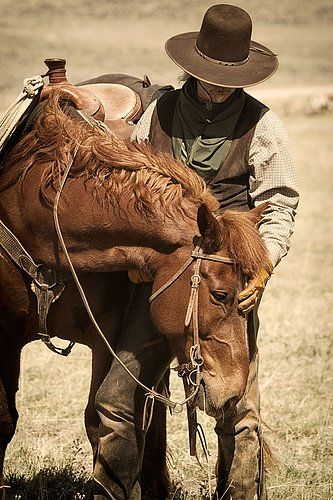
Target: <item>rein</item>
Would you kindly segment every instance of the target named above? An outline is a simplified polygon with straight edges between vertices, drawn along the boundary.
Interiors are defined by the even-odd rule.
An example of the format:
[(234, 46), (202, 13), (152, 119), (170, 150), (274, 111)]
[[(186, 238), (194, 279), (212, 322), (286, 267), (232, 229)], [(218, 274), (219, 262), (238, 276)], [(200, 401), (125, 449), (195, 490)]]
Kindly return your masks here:
[[(55, 198), (53, 214), (55, 228), (60, 244), (65, 256), (73, 278), (78, 290), (87, 313), (91, 320), (95, 328), (113, 357), (117, 360), (127, 373), (146, 393), (146, 397), (153, 400), (157, 400), (172, 408), (175, 413), (180, 413), (183, 409), (184, 405), (195, 395), (192, 395), (180, 402), (175, 402), (152, 389), (148, 387), (135, 377), (115, 352), (104, 334), (95, 318), (83, 289), (68, 252), (61, 230), (58, 217), (58, 207), (61, 195), (78, 150), (78, 146), (76, 146), (72, 159), (68, 163)], [(198, 385), (195, 394), (198, 390), (200, 385)]]
[(177, 280), (192, 263), (195, 262), (194, 273), (191, 278), (191, 289), (189, 302), (186, 315), (185, 324), (186, 329), (193, 321), (193, 344), (190, 351), (190, 366), (188, 369), (188, 378), (190, 383), (194, 388), (194, 392), (180, 402), (175, 402), (145, 385), (137, 379), (117, 355), (104, 334), (95, 318), (70, 257), (61, 231), (58, 215), (58, 209), (60, 198), (78, 150), (78, 146), (76, 146), (72, 159), (68, 163), (55, 198), (53, 214), (55, 228), (60, 244), (65, 256), (73, 278), (78, 290), (85, 308), (93, 324), (112, 356), (117, 360), (127, 373), (142, 389), (146, 391), (146, 398), (155, 399), (172, 408), (175, 413), (180, 413), (185, 405), (197, 395), (200, 383), (200, 369), (204, 361), (200, 353), (198, 318), (198, 292), (201, 279), (200, 272), (200, 268), (202, 260), (208, 260), (232, 264), (235, 262), (231, 259), (214, 255), (204, 254), (201, 246), (203, 242), (202, 237), (190, 257), (175, 275), (169, 280), (150, 297), (149, 301), (150, 303)]

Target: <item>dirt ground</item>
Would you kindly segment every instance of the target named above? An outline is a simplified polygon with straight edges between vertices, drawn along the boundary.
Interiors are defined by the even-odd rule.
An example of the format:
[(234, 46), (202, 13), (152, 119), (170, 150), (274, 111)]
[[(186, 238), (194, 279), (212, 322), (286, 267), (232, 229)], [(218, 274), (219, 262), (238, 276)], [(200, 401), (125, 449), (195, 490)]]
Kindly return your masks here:
[[(261, 308), (261, 329), (260, 333), (262, 414), (268, 438), (279, 462), (279, 468), (270, 473), (268, 483), (269, 497), (274, 500), (333, 499), (332, 398), (333, 353), (332, 332), (332, 284), (333, 280), (332, 251), (332, 116), (328, 111), (310, 115), (302, 105), (292, 115), (273, 98), (272, 104), (287, 115), (284, 119), (291, 139), (301, 194), (301, 202), (290, 254), (278, 267), (267, 288)], [(179, 71), (164, 55), (163, 42), (173, 34), (196, 28), (208, 2), (149, 1), (143, 7), (132, 1), (100, 2), (97, 6), (89, 0), (61, 2), (33, 0), (15, 4), (0, 0), (0, 59), (2, 70), (0, 81), (0, 110), (4, 110), (19, 92), (23, 78), (43, 71), (43, 58), (56, 56), (67, 58), (69, 78), (73, 82), (108, 72), (121, 72), (140, 75), (148, 73), (153, 81), (176, 84)], [(37, 499), (84, 499), (91, 472), (91, 452), (84, 432), (83, 415), (90, 379), (90, 354), (88, 349), (77, 345), (69, 359), (57, 357), (40, 344), (36, 343), (25, 348), (22, 355), (22, 371), (18, 401), (20, 416), (17, 433), (10, 446), (6, 464), (6, 473), (12, 489), (7, 498)], [(332, 52), (332, 29), (331, 3), (323, 1), (269, 2), (243, 1), (235, 3), (245, 6), (256, 22), (255, 39), (273, 48), (279, 55), (281, 63), (280, 71), (274, 78), (256, 89), (258, 94), (285, 92), (294, 96), (293, 103), (301, 92), (297, 89), (312, 88), (311, 96), (332, 85), (332, 64), (328, 55)], [(174, 484), (174, 499), (190, 500), (208, 498), (208, 465), (213, 469), (216, 446), (212, 420), (204, 415), (200, 416), (211, 452), (210, 465), (202, 458), (203, 469), (188, 454), (185, 414), (170, 416), (168, 425), (171, 473)], [(173, 397), (180, 396), (179, 380), (173, 377)]]

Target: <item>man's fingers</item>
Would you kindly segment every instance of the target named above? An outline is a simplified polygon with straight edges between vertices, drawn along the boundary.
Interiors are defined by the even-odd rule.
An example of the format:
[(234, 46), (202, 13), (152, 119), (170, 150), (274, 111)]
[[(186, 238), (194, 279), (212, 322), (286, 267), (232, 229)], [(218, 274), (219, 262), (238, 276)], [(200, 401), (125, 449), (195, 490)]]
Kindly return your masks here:
[(242, 316), (243, 315), (246, 315), (253, 310), (256, 304), (255, 303), (253, 304), (249, 307), (241, 311)]
[(259, 295), (257, 290), (255, 290), (255, 292), (249, 297), (241, 301), (238, 306), (239, 311), (240, 311), (243, 313), (245, 313), (252, 309), (254, 307), (258, 300), (258, 297)]
[(252, 310), (261, 296), (265, 287), (266, 282), (269, 277), (269, 273), (264, 269), (263, 269), (255, 275), (253, 277), (249, 282), (245, 289), (240, 292), (237, 297), (239, 302), (238, 309), (242, 314), (246, 314)]
[(238, 294), (238, 299), (241, 301), (245, 299), (255, 293), (256, 289), (256, 284), (254, 281), (250, 281), (247, 287)]
[(240, 313), (243, 315), (249, 314), (248, 313), (252, 310), (253, 310), (256, 304), (256, 301), (252, 301), (247, 307), (243, 308), (238, 308)]

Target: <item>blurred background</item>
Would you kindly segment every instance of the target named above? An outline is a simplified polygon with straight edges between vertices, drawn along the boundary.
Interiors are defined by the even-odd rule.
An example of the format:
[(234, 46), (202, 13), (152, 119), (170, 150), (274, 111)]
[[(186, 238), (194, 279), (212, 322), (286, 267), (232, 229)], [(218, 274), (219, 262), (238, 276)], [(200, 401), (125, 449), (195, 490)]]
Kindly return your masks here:
[[(280, 58), (280, 70), (268, 82), (248, 90), (273, 108), (284, 120), (291, 138), (301, 195), (301, 203), (290, 255), (278, 267), (267, 288), (261, 308), (262, 325), (259, 342), (261, 358), (262, 412), (267, 434), (280, 466), (269, 473), (268, 488), (271, 499), (333, 499), (332, 400), (332, 281), (332, 193), (333, 22), (333, 4), (331, 0), (265, 0), (235, 0), (234, 4), (246, 9), (252, 17), (254, 25), (253, 39), (271, 48)], [(56, 57), (67, 58), (68, 79), (73, 83), (107, 73), (125, 73), (142, 77), (146, 73), (153, 83), (176, 85), (180, 71), (164, 53), (164, 43), (171, 35), (199, 29), (204, 12), (214, 2), (189, 0), (97, 0), (0, 0), (0, 112), (4, 111), (20, 92), (24, 77), (45, 73), (44, 58)], [(38, 343), (25, 348), (22, 355), (22, 372), (18, 397), (20, 417), (17, 433), (10, 447), (6, 467), (8, 481), (12, 486), (7, 498), (38, 499), (85, 499), (91, 473), (91, 452), (84, 433), (83, 418), (90, 378), (90, 351), (78, 345), (68, 360), (58, 357)], [(189, 500), (208, 498), (207, 465), (202, 457), (203, 469), (188, 454), (185, 415), (177, 415), (169, 419), (170, 468), (174, 486), (173, 499)], [(216, 446), (212, 420), (202, 415), (201, 420), (205, 428), (210, 449), (212, 470)], [(173, 379), (174, 398), (182, 391), (177, 381)]]
[[(44, 72), (43, 59), (50, 57), (61, 57), (68, 60), (68, 78), (74, 83), (103, 73), (122, 72), (138, 76), (148, 73), (153, 82), (176, 84), (179, 71), (164, 52), (164, 43), (170, 36), (185, 31), (194, 31), (199, 29), (204, 11), (211, 5), (212, 1), (178, 0), (148, 0), (144, 3), (133, 0), (53, 0), (23, 0), (16, 2), (9, 0), (0, 0), (1, 10), (0, 26), (1, 34), (0, 54), (2, 67), (0, 87), (2, 106), (7, 106), (19, 88), (24, 77)], [(328, 0), (297, 0), (293, 2), (286, 0), (239, 0), (236, 4), (248, 10), (254, 22), (253, 39), (268, 45), (280, 57), (280, 69), (276, 76), (259, 87), (258, 92), (284, 87), (284, 91), (293, 89), (293, 97), (306, 93), (305, 87), (317, 85), (325, 87), (332, 83), (332, 25), (333, 21), (332, 2)]]

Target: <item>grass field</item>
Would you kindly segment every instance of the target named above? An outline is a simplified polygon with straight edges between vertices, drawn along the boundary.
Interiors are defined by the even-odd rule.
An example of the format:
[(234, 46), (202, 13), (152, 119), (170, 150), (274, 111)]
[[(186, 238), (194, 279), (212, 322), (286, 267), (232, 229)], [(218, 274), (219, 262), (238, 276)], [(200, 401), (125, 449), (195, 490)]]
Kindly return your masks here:
[[(269, 475), (268, 486), (270, 498), (274, 500), (333, 499), (332, 398), (333, 375), (332, 314), (332, 166), (333, 148), (331, 139), (333, 131), (332, 115), (314, 116), (292, 116), (285, 119), (292, 142), (302, 198), (292, 248), (287, 259), (280, 264), (269, 284), (261, 308), (262, 324), (260, 334), (262, 414), (267, 427), (266, 432), (281, 466)], [(77, 81), (106, 72), (123, 72), (140, 75), (148, 73), (153, 81), (176, 83), (178, 71), (163, 53), (163, 42), (174, 33), (195, 29), (208, 2), (152, 0), (139, 4), (133, 0), (108, 2), (73, 1), (30, 0), (16, 3), (0, 0), (0, 59), (2, 70), (0, 81), (0, 110), (4, 110), (19, 92), (23, 78), (43, 71), (43, 59), (56, 56), (67, 58), (70, 81)], [(84, 432), (83, 415), (90, 380), (90, 354), (88, 349), (78, 345), (67, 360), (55, 355), (38, 343), (25, 347), (22, 357), (22, 372), (18, 402), (20, 417), (17, 433), (9, 448), (6, 466), (7, 481), (13, 486), (7, 498), (31, 500), (83, 499), (88, 490), (91, 471), (91, 451)], [(328, 1), (277, 1), (242, 0), (235, 3), (248, 9), (256, 22), (255, 39), (272, 47), (280, 55), (281, 65), (279, 73), (261, 88), (302, 86), (332, 83), (332, 4)], [(170, 468), (175, 487), (174, 500), (198, 500), (207, 496), (207, 465), (202, 469), (188, 455), (185, 415), (177, 415), (169, 419)], [(212, 456), (213, 463), (216, 444), (211, 420), (201, 414)], [(181, 395), (179, 381), (173, 379), (173, 395)]]

